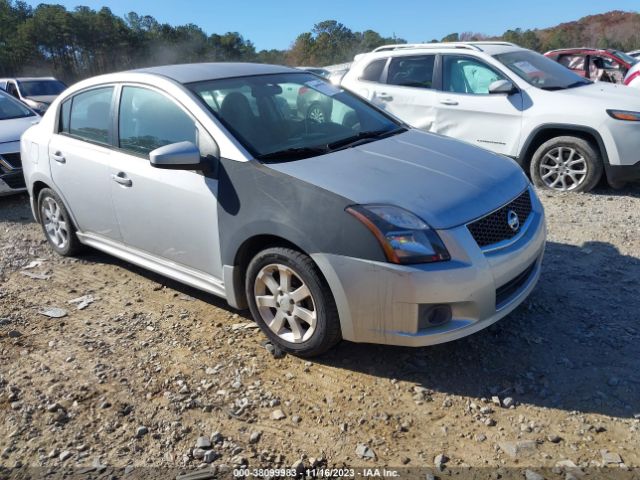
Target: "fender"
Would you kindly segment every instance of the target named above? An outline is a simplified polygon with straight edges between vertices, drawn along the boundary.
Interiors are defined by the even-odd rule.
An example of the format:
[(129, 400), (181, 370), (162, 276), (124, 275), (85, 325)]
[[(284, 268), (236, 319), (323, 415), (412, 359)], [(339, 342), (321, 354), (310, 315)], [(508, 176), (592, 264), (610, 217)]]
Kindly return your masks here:
[(605, 169), (607, 171), (610, 167), (609, 159), (606, 148), (601, 136), (598, 131), (593, 128), (581, 125), (556, 123), (549, 123), (540, 125), (531, 131), (524, 143), (516, 160), (522, 167), (526, 167), (525, 163), (528, 151), (530, 148), (533, 141), (539, 133), (549, 130), (563, 130), (569, 132), (576, 132), (587, 133), (595, 138), (602, 157)]

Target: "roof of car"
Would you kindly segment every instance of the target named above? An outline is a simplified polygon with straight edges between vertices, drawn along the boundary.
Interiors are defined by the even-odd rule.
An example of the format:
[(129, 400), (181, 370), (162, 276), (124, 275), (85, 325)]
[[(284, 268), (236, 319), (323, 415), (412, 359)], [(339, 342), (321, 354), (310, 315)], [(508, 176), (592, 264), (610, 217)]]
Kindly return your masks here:
[(184, 84), (201, 81), (257, 75), (287, 73), (293, 72), (300, 73), (300, 70), (282, 66), (264, 64), (248, 63), (201, 63), (183, 64), (160, 66), (133, 70), (133, 72), (158, 75), (170, 78), (180, 83)]
[(611, 49), (602, 48), (584, 47), (575, 47), (571, 48), (565, 48), (550, 50), (544, 54), (556, 53), (577, 52), (601, 52), (614, 53), (615, 51)]
[[(472, 52), (481, 52), (489, 55), (493, 55), (522, 49), (523, 48), (510, 42), (474, 41), (468, 42), (452, 42), (432, 43), (410, 44), (404, 44), (384, 45), (375, 49), (371, 53), (381, 56), (389, 55), (391, 51), (396, 52), (405, 53), (423, 50), (454, 50)], [(355, 60), (361, 59), (363, 55), (356, 55)]]
[(18, 81), (26, 81), (47, 80), (52, 80), (57, 81), (57, 79), (53, 77), (8, 77), (4, 78), (0, 78), (0, 81), (7, 81), (11, 80)]

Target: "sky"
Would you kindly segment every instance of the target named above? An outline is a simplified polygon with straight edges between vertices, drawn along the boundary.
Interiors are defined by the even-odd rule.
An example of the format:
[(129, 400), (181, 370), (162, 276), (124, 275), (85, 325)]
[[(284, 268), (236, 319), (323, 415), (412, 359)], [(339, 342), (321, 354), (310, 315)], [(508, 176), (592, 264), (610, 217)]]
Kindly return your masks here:
[(421, 0), (372, 0), (364, 1), (342, 0), (240, 0), (221, 2), (214, 0), (61, 0), (46, 2), (30, 0), (30, 4), (48, 3), (63, 4), (69, 9), (82, 5), (97, 9), (107, 5), (115, 15), (122, 16), (131, 11), (155, 17), (160, 22), (175, 25), (193, 23), (199, 26), (208, 34), (236, 31), (253, 42), (257, 49), (287, 49), (300, 33), (311, 30), (315, 23), (330, 19), (339, 21), (354, 31), (374, 30), (385, 36), (398, 36), (413, 43), (441, 38), (450, 33), (467, 31), (495, 35), (514, 28), (543, 28), (578, 19), (587, 15), (613, 10), (640, 11), (639, 0), (530, 0), (525, 2), (514, 0), (463, 0), (443, 1)]

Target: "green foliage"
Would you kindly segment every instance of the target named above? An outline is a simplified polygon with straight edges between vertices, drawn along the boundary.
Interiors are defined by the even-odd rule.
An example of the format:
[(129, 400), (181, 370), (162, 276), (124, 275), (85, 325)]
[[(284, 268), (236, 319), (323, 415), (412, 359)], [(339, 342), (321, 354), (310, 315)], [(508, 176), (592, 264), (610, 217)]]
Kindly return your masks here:
[[(395, 36), (384, 37), (374, 30), (355, 32), (336, 20), (326, 20), (316, 24), (310, 31), (301, 33), (287, 50), (256, 50), (252, 42), (237, 32), (210, 35), (194, 24), (175, 26), (159, 23), (154, 17), (131, 12), (123, 18), (116, 16), (107, 7), (97, 10), (82, 6), (69, 11), (63, 5), (41, 4), (34, 9), (22, 0), (0, 0), (0, 76), (51, 74), (69, 82), (97, 74), (158, 64), (210, 61), (252, 61), (281, 64), (318, 66), (348, 62), (357, 54), (370, 51), (382, 45), (407, 42)], [(591, 46), (630, 50), (640, 48), (640, 14), (614, 11), (588, 17), (545, 30), (509, 30), (496, 39), (508, 41), (538, 51), (574, 46)], [(446, 42), (490, 39), (479, 32), (450, 33), (441, 40)]]

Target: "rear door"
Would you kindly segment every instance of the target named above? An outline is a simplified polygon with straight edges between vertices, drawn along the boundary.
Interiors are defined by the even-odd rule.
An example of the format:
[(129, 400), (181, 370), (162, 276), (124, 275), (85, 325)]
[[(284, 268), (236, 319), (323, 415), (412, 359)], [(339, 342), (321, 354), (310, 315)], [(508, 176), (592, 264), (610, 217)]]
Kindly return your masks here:
[(211, 137), (192, 117), (183, 107), (165, 93), (148, 87), (124, 85), (121, 91), (119, 105), (117, 148), (112, 157), (110, 176), (110, 187), (117, 217), (122, 232), (123, 240), (126, 245), (168, 261), (218, 278), (222, 277), (217, 214), (217, 201), (218, 183), (216, 179), (195, 171), (158, 169), (151, 166), (148, 152), (165, 145), (185, 141), (189, 141), (199, 146), (204, 157), (214, 152), (215, 146)]
[(392, 57), (386, 66), (382, 76), (383, 83), (373, 84), (369, 95), (370, 101), (414, 127), (428, 131), (433, 130), (435, 117), (436, 90), (434, 88), (437, 54), (421, 54), (419, 55), (409, 55)]
[(72, 214), (80, 231), (87, 233), (94, 233), (113, 240), (120, 240), (120, 233), (111, 201), (109, 175), (109, 164), (112, 153), (110, 146), (112, 135), (112, 115), (114, 86), (90, 89), (79, 93), (64, 102), (60, 109), (58, 131), (51, 138), (48, 149), (52, 177), (58, 192), (64, 199)]
[(433, 131), (448, 136), (453, 137), (504, 155), (516, 156), (521, 129), (523, 106), (523, 98), (520, 92), (512, 94), (489, 94), (489, 85), (496, 80), (510, 80), (493, 67), (476, 57), (466, 55), (444, 54), (442, 58), (442, 89), (434, 93), (437, 109)]

